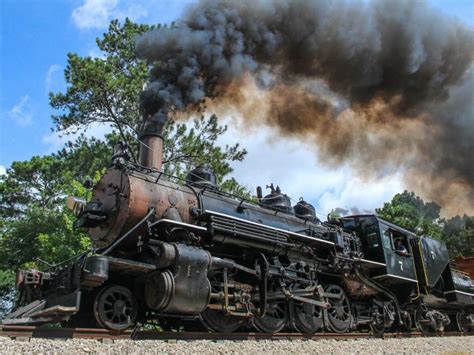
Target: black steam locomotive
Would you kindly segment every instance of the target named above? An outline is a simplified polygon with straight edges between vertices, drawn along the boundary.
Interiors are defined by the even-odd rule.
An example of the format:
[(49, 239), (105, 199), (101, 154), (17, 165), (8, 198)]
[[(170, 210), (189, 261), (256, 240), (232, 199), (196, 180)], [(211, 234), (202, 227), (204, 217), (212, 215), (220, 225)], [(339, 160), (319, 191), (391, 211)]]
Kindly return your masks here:
[(264, 196), (260, 187), (254, 202), (237, 198), (218, 190), (214, 173), (202, 167), (192, 170), (183, 183), (161, 172), (162, 140), (160, 134), (146, 133), (141, 139), (140, 165), (128, 162), (126, 147), (120, 144), (116, 147), (112, 166), (94, 188), (92, 201), (86, 203), (70, 198), (69, 203), (78, 215), (77, 226), (88, 229), (94, 248), (63, 265), (47, 271), (21, 270), (17, 273), (18, 303), (16, 309), (3, 320), (3, 324), (38, 324), (59, 322), (65, 326), (84, 327), (98, 326), (119, 331), (147, 322), (157, 322), (163, 329), (182, 328), (192, 330), (199, 328), (219, 332), (231, 332), (247, 328), (270, 333), (288, 330), (309, 333), (320, 331), (343, 332), (364, 327), (380, 333), (390, 329), (409, 330), (415, 327), (422, 332), (441, 331), (448, 325), (464, 332), (471, 331), (474, 325), (474, 284), (468, 276), (452, 268), (445, 244), (428, 237), (422, 237), (373, 215), (350, 216), (327, 222), (318, 220), (313, 206), (302, 200), (292, 206), (289, 198), (271, 184), (271, 194)]

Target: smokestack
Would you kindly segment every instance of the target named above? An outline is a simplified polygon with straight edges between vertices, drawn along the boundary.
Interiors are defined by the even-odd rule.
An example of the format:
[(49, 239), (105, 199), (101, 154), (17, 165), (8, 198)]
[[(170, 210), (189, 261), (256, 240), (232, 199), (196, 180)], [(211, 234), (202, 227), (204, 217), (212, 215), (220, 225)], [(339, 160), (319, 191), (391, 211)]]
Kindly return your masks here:
[(140, 142), (139, 161), (142, 166), (161, 171), (163, 158), (163, 127), (166, 122), (166, 114), (160, 110), (155, 115), (144, 118), (142, 131), (139, 138)]
[(140, 150), (139, 154), (140, 160), (140, 165), (160, 171), (162, 166), (163, 144), (163, 137), (159, 134), (145, 133), (140, 136)]

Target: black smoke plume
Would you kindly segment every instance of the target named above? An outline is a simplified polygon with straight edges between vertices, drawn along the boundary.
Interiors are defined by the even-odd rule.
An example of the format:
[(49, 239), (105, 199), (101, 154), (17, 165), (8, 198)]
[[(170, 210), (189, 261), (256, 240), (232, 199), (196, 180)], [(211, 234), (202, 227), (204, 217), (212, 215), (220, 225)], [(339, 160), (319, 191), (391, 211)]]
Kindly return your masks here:
[(174, 27), (156, 29), (137, 39), (137, 52), (153, 66), (150, 83), (142, 95), (142, 108), (148, 115), (190, 112), (208, 107), (241, 111), (245, 120), (276, 126), (281, 134), (313, 140), (319, 157), (330, 165), (349, 163), (362, 175), (379, 176), (402, 171), (408, 184), (424, 197), (442, 204), (446, 214), (474, 211), (474, 132), (473, 93), (474, 71), (472, 67), (474, 49), (473, 30), (453, 19), (444, 17), (434, 11), (423, 1), (410, 0), (344, 1), (261, 1), (255, 0), (233, 1), (210, 0), (201, 2), (189, 8), (183, 18)]

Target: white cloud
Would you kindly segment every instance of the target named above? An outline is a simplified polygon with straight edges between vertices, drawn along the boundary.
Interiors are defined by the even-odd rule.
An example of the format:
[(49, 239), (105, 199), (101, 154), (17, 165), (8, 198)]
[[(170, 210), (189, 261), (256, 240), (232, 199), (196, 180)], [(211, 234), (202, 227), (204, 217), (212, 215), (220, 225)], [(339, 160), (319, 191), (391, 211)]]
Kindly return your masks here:
[[(78, 137), (80, 133), (73, 133), (66, 135), (61, 135), (57, 132), (51, 132), (42, 136), (42, 143), (48, 146), (45, 154), (49, 154), (54, 153), (58, 151), (63, 148), (66, 142), (73, 140)], [(91, 123), (84, 133), (86, 137), (90, 138), (92, 137), (99, 138), (103, 138), (106, 134), (111, 133), (112, 129), (109, 125), (105, 124), (95, 123)]]
[(6, 169), (5, 166), (1, 165), (0, 166), (0, 176), (3, 175), (7, 174), (6, 173)]
[(146, 8), (145, 10), (146, 1), (142, 4), (129, 0), (85, 0), (82, 5), (74, 9), (71, 16), (75, 24), (81, 29), (102, 29), (107, 27), (112, 19), (116, 19), (123, 20), (126, 16), (135, 21), (148, 15)]
[(223, 145), (239, 142), (243, 148), (247, 148), (248, 154), (242, 163), (237, 162), (232, 165), (234, 169), (232, 175), (242, 184), (248, 187), (253, 193), (258, 185), (264, 187), (272, 182), (281, 187), (282, 191), (293, 199), (292, 204), (296, 203), (300, 197), (315, 205), (319, 216), (322, 220), (333, 209), (339, 207), (349, 210), (355, 207), (361, 212), (372, 211), (376, 208), (382, 206), (383, 202), (390, 201), (395, 194), (403, 190), (402, 175), (394, 175), (375, 180), (362, 180), (349, 166), (344, 166), (334, 169), (329, 168), (318, 161), (314, 150), (309, 143), (298, 139), (280, 138), (271, 128), (265, 127), (250, 132), (242, 127), (236, 126), (234, 122), (229, 124), (229, 130), (218, 142)]
[(50, 92), (54, 89), (55, 85), (59, 79), (58, 77), (58, 73), (60, 73), (61, 66), (56, 64), (52, 64), (48, 69), (45, 78), (45, 88), (46, 92)]
[(16, 123), (21, 126), (26, 126), (30, 125), (33, 121), (33, 116), (30, 103), (29, 102), (29, 95), (24, 95), (17, 104), (12, 107), (8, 112), (8, 116)]

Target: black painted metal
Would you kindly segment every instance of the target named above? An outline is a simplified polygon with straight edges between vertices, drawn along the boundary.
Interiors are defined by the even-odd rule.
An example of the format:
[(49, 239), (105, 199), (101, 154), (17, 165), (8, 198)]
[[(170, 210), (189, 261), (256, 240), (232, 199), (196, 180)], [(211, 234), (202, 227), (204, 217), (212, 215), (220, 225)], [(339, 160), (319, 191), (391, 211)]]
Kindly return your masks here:
[(185, 314), (197, 315), (205, 309), (210, 299), (210, 286), (207, 274), (211, 260), (210, 254), (202, 249), (181, 244), (173, 244), (172, 246), (175, 250), (173, 254), (174, 258), (169, 269), (157, 273), (150, 276), (147, 281), (145, 287), (145, 295), (148, 307), (160, 312), (165, 313), (187, 315)]
[(217, 179), (215, 173), (210, 169), (203, 166), (199, 166), (192, 170), (187, 174), (186, 179), (186, 183), (191, 186), (201, 188), (217, 188)]
[(449, 256), (446, 244), (440, 241), (439, 241), (425, 236), (420, 238), (422, 249), (423, 264), (424, 264), (429, 288), (430, 287), (434, 287), (441, 277), (444, 270), (449, 263)]
[(311, 222), (315, 222), (318, 220), (316, 216), (316, 211), (313, 205), (312, 205), (302, 199), (294, 206), (293, 205), (294, 212), (297, 217)]

